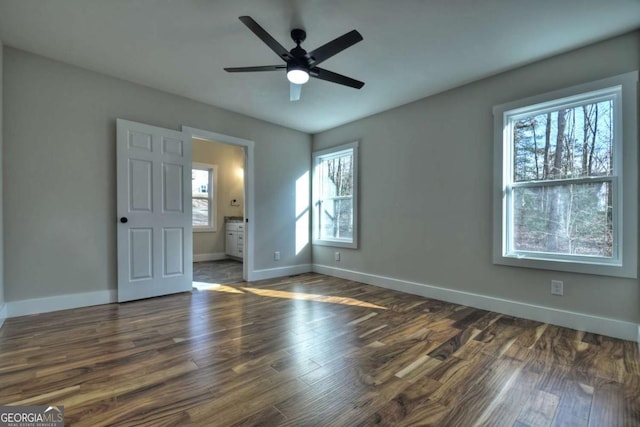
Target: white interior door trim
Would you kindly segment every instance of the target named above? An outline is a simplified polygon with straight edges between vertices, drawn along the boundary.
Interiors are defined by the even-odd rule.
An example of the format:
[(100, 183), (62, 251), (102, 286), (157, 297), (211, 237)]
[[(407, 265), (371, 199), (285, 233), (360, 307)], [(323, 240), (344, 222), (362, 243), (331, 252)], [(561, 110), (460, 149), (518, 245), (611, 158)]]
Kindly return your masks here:
[(244, 215), (249, 221), (246, 226), (245, 239), (245, 256), (243, 268), (243, 276), (245, 280), (250, 281), (254, 280), (255, 274), (254, 269), (255, 237), (254, 196), (254, 141), (187, 126), (182, 126), (182, 130), (193, 137), (208, 140), (219, 142), (242, 147), (245, 149), (245, 179), (244, 183), (245, 191), (245, 200)]

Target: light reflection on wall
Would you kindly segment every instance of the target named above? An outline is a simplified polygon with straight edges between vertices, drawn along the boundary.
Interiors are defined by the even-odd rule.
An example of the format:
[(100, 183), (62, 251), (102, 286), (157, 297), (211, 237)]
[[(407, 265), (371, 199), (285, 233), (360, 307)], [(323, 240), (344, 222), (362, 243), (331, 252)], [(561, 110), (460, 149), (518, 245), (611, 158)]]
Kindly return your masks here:
[(296, 180), (295, 207), (296, 220), (295, 229), (295, 255), (299, 254), (309, 243), (309, 198), (310, 194), (309, 189), (309, 170)]

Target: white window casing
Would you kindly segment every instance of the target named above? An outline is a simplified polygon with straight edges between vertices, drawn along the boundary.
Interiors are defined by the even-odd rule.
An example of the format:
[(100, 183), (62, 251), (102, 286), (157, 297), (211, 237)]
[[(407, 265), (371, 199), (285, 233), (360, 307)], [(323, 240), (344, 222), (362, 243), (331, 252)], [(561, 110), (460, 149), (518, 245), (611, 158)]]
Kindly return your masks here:
[[(639, 72), (636, 71), (540, 95), (494, 107), (494, 179), (493, 260), (494, 264), (632, 278), (637, 278), (638, 168), (637, 85)], [(608, 168), (609, 172), (585, 176), (556, 176), (540, 179), (538, 175), (538, 160), (536, 156), (536, 179), (526, 178), (520, 169), (520, 179), (516, 179), (515, 167), (516, 155), (514, 127), (518, 121), (562, 110), (569, 109), (610, 101), (612, 125), (612, 161)], [(604, 211), (611, 211), (610, 232), (612, 243), (603, 254), (574, 253), (571, 249), (567, 253), (557, 250), (524, 248), (517, 233), (516, 210), (520, 208), (519, 217), (526, 216), (525, 197), (541, 190), (560, 194), (563, 190), (571, 196), (566, 199), (555, 198), (556, 205), (573, 203), (574, 194), (590, 194), (592, 199), (588, 202), (598, 204), (604, 187), (611, 196), (611, 205), (604, 205)], [(542, 218), (551, 223), (555, 218)], [(518, 194), (520, 204), (515, 205)]]
[[(358, 141), (314, 152), (312, 156), (313, 173), (312, 178), (313, 187), (312, 244), (319, 245), (350, 248), (357, 248), (358, 243)], [(335, 166), (337, 162), (347, 166), (349, 172), (341, 183), (337, 183), (329, 176), (328, 169), (331, 165)], [(346, 182), (346, 189), (342, 187)]]
[(215, 165), (194, 162), (192, 165), (192, 171), (203, 171), (207, 173), (207, 188), (206, 192), (199, 190), (206, 194), (200, 195), (194, 195), (192, 190), (192, 199), (194, 204), (198, 199), (206, 203), (208, 207), (205, 214), (206, 218), (206, 224), (202, 224), (202, 218), (195, 219), (198, 215), (202, 216), (200, 211), (194, 207), (193, 212), (193, 232), (213, 232), (217, 231), (217, 187), (217, 166)]

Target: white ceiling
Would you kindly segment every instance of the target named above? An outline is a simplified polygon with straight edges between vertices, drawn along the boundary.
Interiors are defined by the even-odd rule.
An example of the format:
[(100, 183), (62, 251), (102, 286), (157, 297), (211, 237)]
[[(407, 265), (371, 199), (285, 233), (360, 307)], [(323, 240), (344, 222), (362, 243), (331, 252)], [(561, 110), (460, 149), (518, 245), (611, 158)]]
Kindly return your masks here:
[[(246, 0), (0, 0), (0, 38), (5, 44), (55, 59), (310, 133), (316, 133), (484, 77), (640, 27), (640, 0)], [(250, 15), (286, 48), (294, 47), (289, 35), (290, 29), (300, 26), (307, 31), (306, 49), (311, 50), (353, 29), (357, 29), (364, 37), (363, 41), (323, 63), (321, 67), (367, 82), (358, 90), (314, 79), (304, 86), (300, 102), (290, 102), (285, 72), (229, 74), (222, 67), (279, 64), (279, 58), (237, 19), (242, 15)]]

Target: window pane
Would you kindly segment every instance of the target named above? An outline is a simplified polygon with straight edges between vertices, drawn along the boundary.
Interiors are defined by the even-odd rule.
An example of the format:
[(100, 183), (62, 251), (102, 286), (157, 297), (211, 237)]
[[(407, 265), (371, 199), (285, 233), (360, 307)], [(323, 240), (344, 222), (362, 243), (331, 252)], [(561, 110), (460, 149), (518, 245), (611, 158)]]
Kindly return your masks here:
[(513, 219), (514, 223), (513, 243), (515, 251), (532, 251), (571, 255), (584, 255), (606, 257), (612, 257), (613, 239), (612, 214), (612, 186), (610, 181), (591, 184), (576, 184), (556, 186), (544, 186), (513, 189), (514, 201)]
[(209, 199), (192, 199), (192, 216), (193, 220), (192, 225), (195, 226), (209, 226)]
[(322, 160), (321, 177), (322, 198), (349, 196), (353, 196), (353, 151), (350, 150), (343, 155)]
[(545, 180), (591, 176), (610, 176), (613, 172), (613, 99), (550, 112), (519, 119), (513, 122), (513, 146), (514, 181)]
[(192, 169), (192, 197), (208, 197), (209, 171), (203, 170)]
[(351, 240), (353, 237), (353, 220), (352, 199), (335, 199), (331, 200), (326, 200), (320, 203), (320, 216), (321, 220), (320, 239), (344, 239)]

